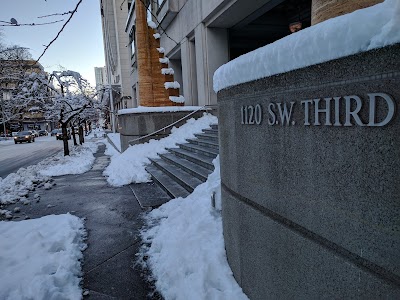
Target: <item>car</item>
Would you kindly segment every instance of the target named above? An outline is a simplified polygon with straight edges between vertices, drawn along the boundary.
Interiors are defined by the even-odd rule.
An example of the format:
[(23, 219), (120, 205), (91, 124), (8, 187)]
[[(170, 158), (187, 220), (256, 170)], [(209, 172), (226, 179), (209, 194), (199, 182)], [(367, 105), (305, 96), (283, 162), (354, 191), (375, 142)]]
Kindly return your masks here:
[[(56, 138), (56, 140), (62, 140), (63, 138), (63, 134), (61, 129), (57, 129)], [(67, 138), (68, 140), (71, 139), (71, 134), (69, 130), (67, 130)]]
[(36, 132), (38, 131), (33, 129), (28, 131), (32, 131), (32, 132), (35, 137), (39, 137), (39, 132)]
[(53, 129), (51, 132), (51, 136), (55, 136), (59, 131), (61, 129)]
[(45, 130), (39, 130), (38, 132), (39, 136), (47, 136), (48, 134), (49, 133)]
[(38, 131), (34, 130), (30, 130), (34, 135), (35, 137), (39, 137), (39, 135)]
[(23, 132), (18, 132), (17, 136), (14, 137), (14, 140), (15, 144), (25, 142), (32, 143), (30, 142), (35, 142), (35, 136), (33, 132), (31, 131), (21, 131)]

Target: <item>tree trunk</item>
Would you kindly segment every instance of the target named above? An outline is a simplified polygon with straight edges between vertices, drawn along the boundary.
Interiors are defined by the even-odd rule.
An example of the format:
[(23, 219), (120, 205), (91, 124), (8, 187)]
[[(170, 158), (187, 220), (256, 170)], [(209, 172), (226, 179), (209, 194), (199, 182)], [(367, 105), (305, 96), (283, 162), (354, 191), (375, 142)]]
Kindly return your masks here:
[(81, 145), (84, 143), (84, 131), (82, 125), (80, 125), (79, 128), (79, 141)]
[(68, 143), (67, 130), (67, 123), (61, 123), (62, 128), (63, 140), (64, 152), (64, 156), (68, 156), (70, 154), (69, 151)]
[(78, 145), (76, 139), (75, 134), (75, 130), (73, 126), (71, 126), (72, 135), (74, 144), (74, 146), (77, 146)]

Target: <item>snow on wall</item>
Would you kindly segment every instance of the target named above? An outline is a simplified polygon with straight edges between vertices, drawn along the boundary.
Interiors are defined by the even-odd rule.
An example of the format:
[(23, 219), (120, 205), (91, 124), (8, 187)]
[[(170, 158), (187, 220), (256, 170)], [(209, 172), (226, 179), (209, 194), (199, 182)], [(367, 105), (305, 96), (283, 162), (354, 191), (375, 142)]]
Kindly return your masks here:
[(362, 52), (394, 44), (400, 42), (400, 0), (387, 0), (382, 3), (325, 21), (285, 37), (273, 43), (241, 56), (220, 67), (214, 74), (214, 91), (217, 92), (225, 88), (243, 83), (278, 74)]
[(160, 39), (160, 37), (161, 37), (159, 33), (155, 33), (154, 35), (153, 33), (153, 37), (156, 39)]
[(157, 25), (152, 21), (148, 20), (147, 23), (150, 28), (155, 29), (157, 28)]
[(178, 96), (169, 96), (169, 100), (173, 101), (171, 102), (179, 103), (183, 103), (185, 102), (185, 98), (181, 95), (180, 96), (176, 97)]
[(169, 58), (167, 57), (163, 57), (165, 58), (159, 58), (160, 63), (163, 63), (168, 64), (169, 62)]
[(158, 48), (157, 47), (157, 51), (160, 53), (165, 53), (165, 49), (162, 47)]
[(161, 71), (162, 74), (165, 75), (174, 75), (174, 70), (171, 68), (162, 68)]
[(164, 83), (165, 89), (178, 89), (180, 88), (180, 84), (176, 81), (172, 82), (166, 82)]

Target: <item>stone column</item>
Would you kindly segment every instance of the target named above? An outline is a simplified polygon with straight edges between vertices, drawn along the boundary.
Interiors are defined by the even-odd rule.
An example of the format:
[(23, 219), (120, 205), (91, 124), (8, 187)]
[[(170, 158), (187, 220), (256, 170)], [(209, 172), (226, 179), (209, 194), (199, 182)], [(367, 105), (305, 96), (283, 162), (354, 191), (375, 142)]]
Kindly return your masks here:
[(138, 84), (140, 103), (141, 106), (153, 106), (154, 99), (153, 99), (152, 76), (152, 71), (150, 57), (149, 41), (146, 8), (140, 0), (136, 0), (135, 8), (136, 12), (136, 40), (137, 52), (138, 80)]
[(353, 11), (371, 6), (384, 1), (382, 0), (360, 0), (356, 1), (352, 0), (312, 0), (312, 18), (311, 22), (313, 26), (314, 25), (321, 22), (331, 18), (353, 12)]

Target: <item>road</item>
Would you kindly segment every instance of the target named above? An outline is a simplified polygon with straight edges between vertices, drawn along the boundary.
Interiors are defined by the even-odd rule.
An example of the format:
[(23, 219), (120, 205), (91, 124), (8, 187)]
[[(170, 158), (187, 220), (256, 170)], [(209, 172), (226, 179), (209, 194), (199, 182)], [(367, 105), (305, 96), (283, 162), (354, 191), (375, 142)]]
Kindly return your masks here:
[[(45, 158), (50, 156), (60, 151), (62, 151), (63, 147), (62, 141), (58, 140), (53, 136), (44, 136), (35, 138), (35, 143), (29, 143), (15, 144), (12, 139), (5, 141), (0, 141), (0, 177), (5, 178), (8, 174), (16, 172), (19, 168), (31, 165), (36, 164)], [(68, 144), (72, 145), (71, 139)]]

